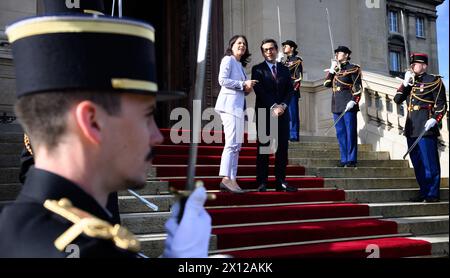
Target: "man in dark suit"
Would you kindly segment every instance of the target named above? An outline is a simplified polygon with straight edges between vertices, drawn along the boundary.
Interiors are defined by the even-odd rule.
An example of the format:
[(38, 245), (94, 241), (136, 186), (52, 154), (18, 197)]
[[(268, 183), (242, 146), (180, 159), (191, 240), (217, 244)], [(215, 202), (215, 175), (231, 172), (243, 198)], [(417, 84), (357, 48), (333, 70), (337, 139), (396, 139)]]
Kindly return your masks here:
[[(275, 174), (276, 180), (276, 190), (281, 191), (294, 192), (298, 189), (287, 185), (285, 180), (288, 155), (289, 123), (288, 103), (294, 90), (289, 69), (281, 63), (277, 63), (276, 59), (278, 51), (278, 46), (276, 41), (272, 39), (265, 39), (261, 44), (261, 51), (265, 61), (257, 65), (252, 68), (252, 80), (259, 80), (254, 87), (256, 98), (256, 121), (258, 142), (257, 167), (257, 177), (258, 189), (261, 193), (267, 190), (269, 155), (267, 150), (272, 142), (276, 144)], [(272, 116), (277, 122), (277, 130), (271, 130), (270, 124)], [(263, 140), (267, 135), (271, 140)]]

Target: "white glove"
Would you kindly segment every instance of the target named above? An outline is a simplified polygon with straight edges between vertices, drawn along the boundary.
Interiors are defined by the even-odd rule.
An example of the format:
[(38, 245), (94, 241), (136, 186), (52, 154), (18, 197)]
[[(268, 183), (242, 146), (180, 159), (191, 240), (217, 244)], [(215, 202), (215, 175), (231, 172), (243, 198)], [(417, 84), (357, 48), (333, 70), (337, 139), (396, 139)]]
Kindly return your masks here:
[(204, 208), (204, 205), (207, 197), (205, 187), (198, 187), (187, 199), (182, 219), (180, 223), (177, 222), (180, 206), (179, 202), (175, 203), (172, 209), (172, 214), (170, 218), (166, 223), (167, 237), (164, 251), (162, 257), (165, 258), (206, 258), (208, 255), (208, 250), (211, 233), (211, 218)]
[(414, 76), (413, 72), (408, 70), (409, 71), (406, 71), (403, 82), (403, 86), (406, 87), (410, 85), (411, 80), (413, 77)]
[(345, 111), (346, 111), (346, 112), (350, 110), (357, 104), (356, 102), (352, 100), (353, 101), (350, 101), (347, 103)]
[(330, 74), (334, 74), (335, 72), (335, 70), (338, 66), (338, 61), (333, 59), (331, 63), (331, 65), (329, 71)]
[(431, 118), (425, 123), (425, 127), (424, 125), (426, 131), (430, 130), (433, 127), (437, 124), (437, 120), (433, 119), (435, 118)]

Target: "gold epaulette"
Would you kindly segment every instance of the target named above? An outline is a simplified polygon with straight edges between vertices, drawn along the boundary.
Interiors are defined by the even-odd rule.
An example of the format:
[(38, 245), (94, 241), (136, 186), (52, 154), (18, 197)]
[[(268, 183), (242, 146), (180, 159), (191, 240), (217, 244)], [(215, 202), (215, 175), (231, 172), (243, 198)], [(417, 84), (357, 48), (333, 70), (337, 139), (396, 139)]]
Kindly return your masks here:
[(33, 155), (33, 153), (30, 140), (28, 136), (26, 136), (28, 135), (24, 133), (24, 143), (25, 147), (30, 154)]
[(89, 237), (108, 240), (112, 240), (118, 248), (135, 252), (139, 252), (140, 248), (140, 243), (133, 234), (126, 229), (117, 224), (113, 226), (109, 223), (73, 206), (71, 202), (68, 199), (64, 198), (58, 201), (54, 200), (46, 200), (44, 204), (45, 208), (75, 224), (71, 226), (71, 227), (55, 240), (54, 244), (57, 249), (61, 251), (64, 251), (66, 247), (74, 241), (79, 235), (84, 234)]

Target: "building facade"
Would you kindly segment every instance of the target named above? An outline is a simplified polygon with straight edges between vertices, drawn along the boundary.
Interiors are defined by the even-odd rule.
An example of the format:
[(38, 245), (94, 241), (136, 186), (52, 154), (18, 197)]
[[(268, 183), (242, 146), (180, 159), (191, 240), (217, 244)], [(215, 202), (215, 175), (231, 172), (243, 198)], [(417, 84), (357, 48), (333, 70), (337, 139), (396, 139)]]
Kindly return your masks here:
[[(281, 41), (288, 39), (296, 41), (304, 61), (304, 79), (300, 104), (300, 122), (301, 134), (323, 136), (324, 131), (332, 124), (331, 103), (331, 91), (323, 87), (324, 69), (328, 68), (333, 54), (328, 29), (326, 7), (330, 15), (330, 24), (335, 46), (346, 45), (352, 50), (352, 62), (362, 66), (364, 94), (359, 115), (359, 142), (373, 144), (376, 150), (390, 150), (392, 158), (400, 158), (405, 150), (405, 142), (402, 134), (405, 118), (404, 107), (392, 104), (393, 95), (400, 82), (394, 78), (409, 67), (406, 54), (413, 52), (426, 52), (429, 56), (429, 72), (438, 74), (438, 65), (436, 23), (436, 8), (444, 0), (214, 0), (207, 61), (206, 80), (203, 102), (203, 108), (214, 106), (220, 88), (217, 81), (219, 66), (227, 42), (235, 34), (247, 35), (252, 60), (245, 70), (250, 74), (252, 66), (263, 60), (259, 47), (262, 40), (269, 37)], [(176, 107), (191, 107), (195, 77), (195, 67), (198, 31), (202, 0), (162, 0), (158, 1), (124, 0), (124, 15), (141, 19), (151, 23), (156, 27), (159, 89), (168, 90), (179, 90), (187, 92), (190, 97), (186, 100), (174, 102), (159, 108), (157, 120), (160, 126), (170, 126), (169, 113)], [(11, 53), (4, 32), (6, 25), (18, 19), (36, 14), (37, 9), (36, 0), (1, 0), (0, 5), (0, 112), (1, 122), (6, 123), (14, 120), (13, 108), (15, 87)], [(444, 175), (448, 175), (448, 118), (446, 118), (442, 129), (441, 148)], [(254, 106), (254, 93), (247, 97), (248, 108)], [(248, 132), (255, 135), (253, 120), (250, 116)], [(105, 0), (105, 7), (111, 7), (112, 0)]]

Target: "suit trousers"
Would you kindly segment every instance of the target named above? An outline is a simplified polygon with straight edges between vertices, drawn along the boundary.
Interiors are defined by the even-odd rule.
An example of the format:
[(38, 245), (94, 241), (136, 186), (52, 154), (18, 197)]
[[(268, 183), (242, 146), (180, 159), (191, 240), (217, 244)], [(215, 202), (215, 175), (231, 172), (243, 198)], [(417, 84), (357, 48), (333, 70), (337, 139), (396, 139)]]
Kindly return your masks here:
[(228, 113), (220, 113), (221, 118), (224, 130), (225, 138), (225, 143), (221, 159), (220, 170), (219, 175), (224, 177), (228, 177), (233, 180), (237, 178), (237, 173), (239, 154), (244, 138), (244, 126), (245, 122), (244, 118), (240, 118)]
[[(439, 156), (438, 152), (437, 139), (435, 136), (424, 136), (419, 142), (413, 150), (411, 151), (410, 156), (414, 169), (417, 181), (420, 187), (420, 196), (423, 198), (439, 198), (440, 194), (440, 181), (441, 177)], [(408, 148), (415, 142), (416, 138), (407, 137)]]
[[(257, 112), (257, 117), (256, 121), (258, 142), (258, 148), (256, 165), (257, 175), (257, 185), (266, 184), (267, 186), (269, 173), (269, 153), (267, 153), (267, 149), (275, 143), (276, 147), (274, 172), (276, 181), (276, 186), (278, 186), (285, 182), (286, 174), (286, 169), (288, 160), (289, 118), (288, 111), (283, 115), (277, 119), (278, 123), (278, 129), (271, 131), (269, 122), (271, 115), (270, 109), (266, 109), (266, 113), (261, 113)], [(260, 125), (260, 118), (265, 117), (266, 127)], [(262, 137), (271, 134), (270, 140), (266, 142), (262, 139)], [(277, 141), (275, 140), (273, 132), (276, 132)]]

